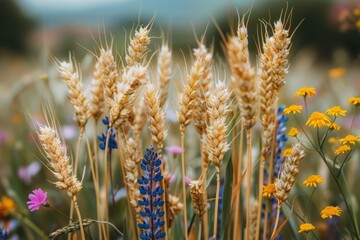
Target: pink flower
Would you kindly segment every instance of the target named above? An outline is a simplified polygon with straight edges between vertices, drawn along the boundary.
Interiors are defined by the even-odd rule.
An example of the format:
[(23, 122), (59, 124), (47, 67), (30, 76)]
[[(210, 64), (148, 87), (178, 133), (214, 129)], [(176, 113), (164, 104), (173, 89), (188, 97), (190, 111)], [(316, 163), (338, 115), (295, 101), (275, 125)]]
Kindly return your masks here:
[(181, 154), (182, 152), (182, 148), (178, 146), (168, 146), (170, 147), (166, 147), (166, 150), (170, 153), (175, 154), (173, 155)]
[(48, 203), (46, 202), (47, 194), (46, 192), (45, 192), (40, 188), (33, 190), (33, 194), (29, 194), (28, 198), (29, 198), (30, 201), (27, 202), (28, 207), (30, 211), (35, 211), (39, 209), (41, 205), (45, 205), (44, 206)]
[(187, 176), (185, 176), (185, 181), (184, 179), (185, 185), (189, 186), (188, 185), (190, 184), (191, 180), (191, 178)]

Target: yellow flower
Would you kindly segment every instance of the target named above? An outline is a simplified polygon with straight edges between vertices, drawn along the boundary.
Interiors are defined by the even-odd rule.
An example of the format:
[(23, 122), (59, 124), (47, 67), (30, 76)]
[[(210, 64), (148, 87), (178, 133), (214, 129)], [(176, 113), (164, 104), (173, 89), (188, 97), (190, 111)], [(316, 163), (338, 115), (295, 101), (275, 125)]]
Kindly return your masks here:
[(309, 223), (305, 223), (300, 225), (298, 233), (306, 232), (304, 233), (306, 233), (315, 229), (315, 227), (311, 224)]
[(352, 97), (348, 99), (349, 102), (356, 106), (360, 105), (360, 97)]
[(299, 132), (297, 128), (291, 128), (288, 134), (289, 136), (293, 137), (297, 136), (297, 135)]
[(312, 175), (307, 178), (307, 179), (303, 181), (303, 185), (313, 187), (317, 187), (317, 183), (319, 183), (323, 182), (324, 179), (319, 175)]
[(331, 123), (331, 121), (329, 117), (322, 113), (318, 112), (313, 112), (310, 116), (306, 123), (307, 126), (311, 126), (315, 128), (317, 127), (319, 128), (325, 126), (326, 126)]
[(348, 111), (341, 109), (341, 107), (339, 106), (335, 106), (331, 108), (327, 110), (326, 109), (326, 114), (331, 115), (329, 116), (334, 116), (336, 117), (340, 115), (345, 116), (346, 116), (346, 112)]
[(330, 129), (331, 130), (340, 130), (341, 128), (342, 127), (335, 123), (331, 123), (327, 125)]
[(336, 144), (337, 142), (336, 138), (332, 137), (328, 139), (328, 142), (331, 144)]
[(315, 96), (316, 94), (316, 89), (313, 87), (302, 87), (304, 88), (300, 88), (295, 94), (295, 96), (305, 96), (303, 97), (310, 96)]
[(283, 156), (287, 157), (291, 155), (292, 151), (292, 148), (286, 148), (288, 149), (284, 149)]
[(271, 197), (271, 196), (275, 191), (275, 185), (276, 184), (272, 183), (270, 184), (269, 184), (265, 186), (263, 186), (262, 195), (265, 197)]
[(355, 25), (359, 30), (360, 26), (360, 20), (357, 20), (355, 24)]
[(16, 206), (13, 199), (5, 196), (3, 196), (1, 201), (0, 204), (0, 216), (6, 217), (9, 213), (15, 210)]
[(301, 113), (301, 111), (303, 107), (299, 105), (292, 105), (288, 107), (283, 110), (284, 114), (287, 115), (291, 113), (293, 114), (300, 113)]
[(336, 155), (343, 154), (351, 150), (350, 146), (346, 145), (344, 145), (340, 146), (337, 150), (336, 148), (335, 153)]
[(334, 78), (339, 78), (345, 75), (346, 69), (342, 67), (337, 67), (339, 68), (334, 68), (330, 69), (328, 73), (329, 77)]
[(344, 138), (339, 139), (339, 142), (342, 144), (346, 144), (348, 143), (354, 145), (356, 144), (356, 140), (358, 142), (360, 141), (360, 137), (358, 136), (350, 135), (348, 135)]
[(324, 208), (321, 212), (321, 216), (323, 219), (328, 218), (332, 219), (334, 215), (335, 216), (340, 216), (341, 212), (342, 211), (340, 207), (336, 206), (328, 206)]

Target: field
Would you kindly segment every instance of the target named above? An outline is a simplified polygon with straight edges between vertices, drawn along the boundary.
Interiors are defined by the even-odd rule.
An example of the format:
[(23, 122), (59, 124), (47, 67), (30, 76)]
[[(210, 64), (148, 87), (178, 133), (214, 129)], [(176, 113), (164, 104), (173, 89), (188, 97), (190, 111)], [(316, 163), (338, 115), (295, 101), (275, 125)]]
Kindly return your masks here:
[[(0, 239), (247, 239), (360, 239), (359, 209), (360, 197), (359, 153), (360, 131), (360, 89), (359, 52), (342, 49), (335, 51), (330, 58), (310, 48), (302, 48), (301, 28), (309, 27), (305, 19), (294, 17), (297, 8), (283, 3), (277, 11), (257, 18), (257, 9), (234, 9), (234, 21), (224, 24), (212, 18), (199, 34), (195, 28), (189, 46), (177, 48), (180, 40), (172, 38), (157, 22), (156, 17), (134, 23), (121, 37), (99, 27), (80, 34), (89, 40), (71, 44), (70, 52), (53, 51), (41, 46), (35, 62), (4, 51), (0, 62), (2, 77), (1, 85), (0, 168)], [(360, 5), (353, 4), (346, 7), (347, 16), (340, 18), (340, 32), (346, 41), (346, 31), (358, 31), (360, 27)], [(55, 42), (62, 33), (48, 32)], [(34, 42), (41, 36), (35, 33)]]

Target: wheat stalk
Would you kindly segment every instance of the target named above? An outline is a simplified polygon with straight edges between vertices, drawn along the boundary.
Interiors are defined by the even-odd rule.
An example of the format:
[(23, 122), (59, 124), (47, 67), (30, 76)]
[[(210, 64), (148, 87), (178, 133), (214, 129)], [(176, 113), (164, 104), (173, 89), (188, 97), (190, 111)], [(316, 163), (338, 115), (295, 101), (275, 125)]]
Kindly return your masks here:
[(78, 192), (82, 189), (82, 183), (77, 180), (76, 176), (73, 175), (71, 166), (69, 163), (69, 158), (66, 153), (66, 150), (59, 137), (56, 130), (50, 127), (46, 126), (40, 126), (38, 133), (38, 136), (48, 162), (53, 170), (52, 172), (57, 180), (54, 184), (57, 189), (61, 190), (65, 190), (71, 199), (74, 204), (75, 209), (77, 213), (80, 224), (81, 234), (82, 239), (84, 240), (85, 238), (84, 230), (82, 224), (82, 220), (78, 205), (76, 196)]
[(277, 214), (272, 235), (272, 240), (275, 235), (277, 228), (280, 216), (281, 204), (286, 201), (287, 198), (290, 191), (294, 185), (296, 177), (299, 172), (299, 167), (301, 162), (305, 155), (305, 151), (301, 149), (301, 145), (302, 144), (298, 143), (293, 146), (291, 153), (285, 160), (282, 167), (278, 181), (275, 182), (275, 191), (274, 195), (278, 200), (277, 210)]
[[(289, 51), (291, 39), (290, 40), (289, 32), (285, 27), (281, 19), (275, 23), (275, 27), (273, 32), (273, 36), (270, 37), (265, 24), (265, 36), (259, 61), (259, 70), (258, 74), (260, 79), (260, 109), (262, 114), (262, 118), (261, 122), (263, 127), (262, 146), (259, 175), (259, 205), (263, 204), (261, 194), (263, 183), (263, 176), (265, 160), (271, 149), (273, 143), (276, 126), (276, 113), (275, 104), (277, 100), (278, 91), (285, 84), (285, 80), (284, 80), (288, 70), (288, 62), (287, 58)], [(257, 235), (260, 231), (260, 210), (258, 210), (258, 218)]]

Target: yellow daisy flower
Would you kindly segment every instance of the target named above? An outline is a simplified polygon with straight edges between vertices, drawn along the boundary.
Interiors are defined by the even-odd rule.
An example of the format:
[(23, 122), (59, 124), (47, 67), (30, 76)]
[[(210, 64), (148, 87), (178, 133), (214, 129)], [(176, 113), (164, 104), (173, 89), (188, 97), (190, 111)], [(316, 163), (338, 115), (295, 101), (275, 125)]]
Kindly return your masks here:
[(347, 145), (344, 145), (340, 146), (337, 150), (336, 148), (335, 153), (336, 155), (343, 154), (351, 150), (351, 147)]
[(292, 152), (292, 148), (286, 148), (288, 149), (284, 149), (283, 156), (288, 157), (290, 156)]
[(331, 108), (330, 107), (327, 111), (326, 109), (326, 114), (329, 114), (327, 115), (338, 117), (339, 115), (346, 116), (346, 112), (348, 111), (341, 109), (341, 107), (339, 106), (335, 106)]
[(342, 127), (335, 123), (331, 123), (327, 125), (330, 129), (331, 130), (340, 130), (341, 128)]
[(265, 186), (263, 186), (262, 195), (265, 197), (271, 197), (272, 194), (275, 193), (275, 185), (276, 184), (272, 183), (270, 184), (269, 184)]
[(360, 97), (352, 97), (348, 99), (349, 102), (356, 106), (360, 105)]
[(326, 126), (331, 123), (331, 121), (329, 117), (322, 113), (318, 112), (313, 112), (310, 116), (306, 123), (307, 126), (311, 126), (315, 128), (317, 127), (319, 128), (325, 126)]
[(303, 97), (310, 96), (315, 96), (316, 94), (316, 89), (313, 87), (302, 87), (304, 88), (300, 88), (295, 94), (295, 96), (305, 96)]
[(345, 75), (346, 71), (346, 69), (342, 67), (337, 67), (339, 68), (333, 68), (329, 70), (328, 74), (330, 78), (339, 78)]
[(283, 110), (284, 114), (287, 115), (291, 113), (293, 114), (300, 113), (301, 113), (301, 111), (303, 107), (299, 105), (292, 105), (288, 107)]
[(319, 175), (312, 175), (307, 178), (307, 179), (303, 181), (303, 185), (304, 185), (308, 187), (310, 186), (311, 187), (317, 187), (317, 183), (319, 183), (323, 182), (324, 179)]
[(291, 128), (288, 134), (289, 136), (293, 137), (297, 136), (297, 135), (299, 132), (297, 128)]
[(308, 232), (313, 230), (315, 229), (315, 225), (314, 227), (311, 223), (305, 223), (300, 225), (298, 233), (302, 233), (303, 232), (308, 233)]
[(341, 215), (341, 211), (342, 211), (340, 207), (336, 206), (328, 206), (324, 208), (321, 212), (321, 217), (324, 219), (328, 218), (332, 219), (334, 215), (335, 216), (339, 216)]
[(355, 142), (360, 142), (360, 137), (358, 136), (350, 135), (348, 135), (344, 138), (339, 139), (339, 142), (342, 144), (346, 144), (348, 143), (354, 145), (357, 143)]

